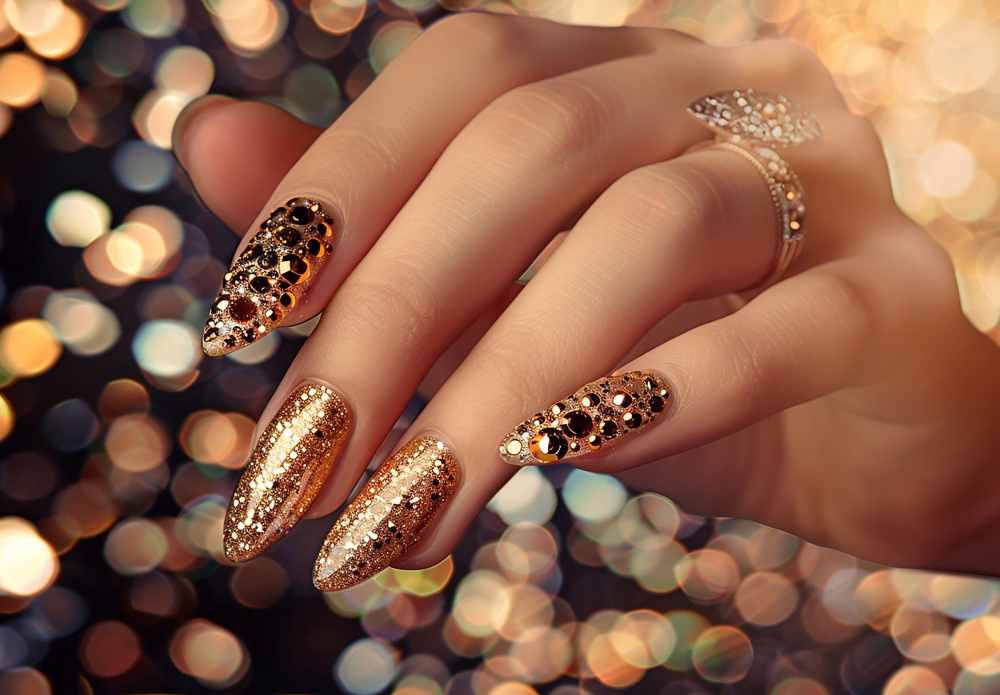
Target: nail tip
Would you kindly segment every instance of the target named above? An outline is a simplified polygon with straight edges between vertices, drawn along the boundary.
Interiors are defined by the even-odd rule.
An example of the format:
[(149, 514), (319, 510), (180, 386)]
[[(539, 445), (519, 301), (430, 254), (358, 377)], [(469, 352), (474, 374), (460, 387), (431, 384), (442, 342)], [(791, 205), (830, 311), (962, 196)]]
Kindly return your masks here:
[(204, 351), (211, 356), (222, 356), (251, 345), (277, 328), (304, 297), (316, 275), (333, 253), (334, 223), (318, 201), (299, 196), (273, 211), (254, 234), (248, 235), (249, 241), (225, 275), (222, 288), (211, 307), (202, 342), (216, 347)]
[(452, 451), (438, 437), (422, 436), (409, 441), (377, 470), (331, 528), (316, 559), (313, 576), (314, 586), (323, 591), (341, 591), (367, 580), (389, 567), (422, 537), (423, 533), (458, 488), (461, 478), (460, 466)]

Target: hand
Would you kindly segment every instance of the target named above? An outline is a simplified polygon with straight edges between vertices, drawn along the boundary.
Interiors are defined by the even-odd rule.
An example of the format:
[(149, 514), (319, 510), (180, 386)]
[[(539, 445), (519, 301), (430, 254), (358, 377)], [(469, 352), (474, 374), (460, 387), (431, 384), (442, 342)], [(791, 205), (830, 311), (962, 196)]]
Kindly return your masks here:
[[(406, 434), (401, 451), (382, 467), (335, 524), (316, 562), (317, 586), (342, 589), (390, 565), (422, 568), (445, 558), (483, 506), (516, 470), (497, 454), (518, 422), (537, 413), (583, 430), (572, 452), (547, 439), (534, 450), (590, 470), (620, 474), (634, 486), (663, 492), (693, 513), (745, 517), (869, 559), (895, 565), (995, 573), (999, 478), (993, 416), (1000, 408), (1000, 353), (962, 317), (951, 264), (942, 249), (894, 206), (881, 146), (869, 123), (849, 113), (828, 74), (806, 49), (779, 39), (720, 50), (668, 30), (574, 28), (537, 20), (464, 13), (435, 24), (402, 53), (332, 127), (321, 133), (268, 105), (213, 98), (192, 105), (175, 128), (175, 149), (204, 202), (235, 230), (249, 229), (206, 329), (206, 350), (213, 355), (237, 349), (275, 327), (325, 312), (262, 415), (259, 444), (237, 488), (226, 522), (226, 552), (243, 561), (268, 548), (303, 516), (325, 515), (343, 503), (418, 386), (439, 359), (463, 356)], [(809, 203), (805, 250), (779, 283), (757, 294), (734, 295), (770, 273), (778, 240), (773, 203), (759, 172), (742, 155), (712, 147), (683, 154), (710, 132), (685, 114), (685, 106), (711, 92), (746, 87), (786, 96), (816, 114), (823, 138), (781, 152), (802, 181)], [(550, 403), (580, 407), (581, 385), (616, 369), (665, 393), (659, 413), (645, 390), (634, 429), (617, 415), (618, 433), (551, 415)], [(538, 271), (520, 292), (514, 282), (534, 260)], [(602, 433), (599, 449), (580, 446)]]

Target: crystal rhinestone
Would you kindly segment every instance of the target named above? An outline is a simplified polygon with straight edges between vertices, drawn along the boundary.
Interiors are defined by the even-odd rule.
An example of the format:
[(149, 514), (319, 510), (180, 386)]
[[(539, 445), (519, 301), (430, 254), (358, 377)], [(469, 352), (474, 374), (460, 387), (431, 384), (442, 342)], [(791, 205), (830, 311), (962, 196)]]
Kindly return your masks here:
[(642, 423), (642, 418), (640, 414), (631, 412), (628, 412), (623, 415), (622, 419), (627, 426), (632, 429), (638, 428)]
[(317, 238), (312, 238), (307, 243), (306, 248), (308, 255), (315, 257), (320, 257), (324, 255), (326, 251), (325, 246), (321, 240)]
[(600, 397), (592, 393), (586, 393), (580, 400), (581, 405), (585, 407), (594, 407), (600, 403)]
[(665, 406), (664, 401), (660, 396), (656, 395), (649, 398), (649, 407), (652, 412), (658, 413), (663, 411)]
[(596, 450), (600, 449), (602, 445), (602, 440), (600, 436), (594, 435), (590, 435), (587, 440), (588, 447), (592, 450)]
[(234, 319), (240, 322), (246, 322), (253, 318), (256, 314), (256, 305), (251, 301), (244, 297), (238, 297), (231, 300), (229, 304), (229, 313)]
[(608, 420), (603, 420), (599, 426), (599, 433), (605, 438), (610, 439), (616, 436), (618, 429), (617, 425), (614, 421)]
[(613, 405), (624, 408), (628, 407), (632, 402), (632, 398), (629, 393), (622, 391), (617, 391), (612, 398)]
[(288, 218), (293, 224), (300, 225), (307, 225), (312, 219), (312, 212), (307, 207), (300, 205), (292, 208), (288, 214)]
[(286, 246), (292, 247), (299, 243), (301, 239), (301, 235), (299, 231), (290, 227), (283, 227), (275, 232), (275, 237), (278, 242)]
[(300, 284), (308, 278), (309, 272), (309, 263), (295, 254), (287, 254), (282, 257), (278, 268), (281, 278), (292, 285)]
[(590, 433), (593, 427), (593, 420), (586, 412), (578, 411), (572, 411), (566, 414), (565, 419), (564, 430), (573, 437), (582, 437)]
[(550, 412), (554, 415), (558, 415), (565, 411), (566, 406), (563, 403), (559, 402), (554, 404), (549, 408)]
[(568, 445), (567, 441), (558, 431), (553, 428), (544, 428), (529, 440), (529, 449), (536, 459), (547, 462), (556, 461), (564, 457), (567, 451)]
[(257, 262), (258, 266), (263, 269), (269, 269), (275, 267), (277, 264), (279, 259), (276, 253), (272, 251), (264, 252)]
[(523, 447), (522, 442), (516, 438), (512, 438), (507, 441), (504, 448), (507, 453), (515, 456), (520, 454)]
[(229, 295), (220, 294), (215, 301), (210, 309), (210, 313), (216, 314), (227, 309), (229, 305)]
[(250, 281), (249, 285), (256, 293), (265, 293), (271, 288), (270, 281), (265, 276), (255, 276)]
[(296, 299), (294, 295), (288, 292), (284, 292), (280, 297), (278, 301), (281, 305), (287, 309), (290, 309), (294, 307), (296, 302)]

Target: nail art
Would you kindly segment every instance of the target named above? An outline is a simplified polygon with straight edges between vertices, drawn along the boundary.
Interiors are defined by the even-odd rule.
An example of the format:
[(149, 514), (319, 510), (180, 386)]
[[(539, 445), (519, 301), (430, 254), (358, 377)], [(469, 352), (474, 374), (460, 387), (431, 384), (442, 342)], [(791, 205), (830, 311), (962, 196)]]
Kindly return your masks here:
[(420, 437), (409, 442), (378, 469), (330, 530), (323, 544), (314, 568), (313, 580), (316, 587), (324, 591), (336, 591), (348, 588), (377, 574), (388, 567), (417, 542), (431, 521), (457, 489), (460, 481), (460, 466), (446, 445), (435, 437)]
[(508, 463), (519, 466), (549, 464), (594, 451), (602, 450), (669, 415), (672, 405), (671, 392), (664, 378), (655, 372), (631, 371), (602, 378), (587, 384), (574, 393), (524, 421), (503, 439), (499, 447), (500, 456)]
[(203, 333), (203, 348), (206, 354), (216, 357), (229, 353), (251, 344), (278, 326), (301, 299), (323, 265), (332, 256), (333, 220), (325, 214), (319, 202), (305, 198), (294, 198), (272, 212), (259, 228), (224, 278), (222, 289), (213, 304)]
[(294, 389), (260, 436), (235, 490), (225, 519), (223, 545), (227, 558), (237, 562), (251, 559), (273, 545), (297, 523), (316, 497), (347, 437), (352, 421), (350, 410), (339, 396), (328, 387), (316, 382), (305, 382)]
[(738, 142), (742, 140), (755, 144), (778, 146), (794, 146), (815, 140), (822, 134), (816, 117), (810, 112), (783, 96), (748, 89), (718, 92), (708, 95), (692, 103), (687, 110), (694, 117), (705, 122), (710, 129), (727, 140)]

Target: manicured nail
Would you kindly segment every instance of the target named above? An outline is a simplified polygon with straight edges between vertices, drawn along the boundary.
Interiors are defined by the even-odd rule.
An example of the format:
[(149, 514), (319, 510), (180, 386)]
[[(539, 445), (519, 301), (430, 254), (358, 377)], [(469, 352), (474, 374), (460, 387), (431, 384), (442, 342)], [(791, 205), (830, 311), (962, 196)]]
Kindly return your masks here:
[(236, 487), (225, 519), (223, 545), (227, 558), (239, 562), (253, 558), (274, 544), (294, 526), (315, 499), (347, 437), (352, 421), (351, 413), (343, 399), (325, 385), (307, 381), (295, 388), (262, 433)]
[(390, 566), (417, 542), (433, 518), (457, 489), (460, 479), (459, 465), (447, 446), (435, 437), (420, 437), (409, 442), (380, 467), (336, 522), (325, 539), (314, 568), (313, 580), (316, 587), (326, 592), (346, 589), (375, 575)]
[(203, 349), (209, 356), (220, 356), (251, 344), (278, 326), (306, 293), (318, 272), (333, 252), (333, 220), (325, 215), (320, 202), (306, 198), (295, 198), (273, 211), (260, 227), (224, 278), (222, 288), (210, 311), (203, 335)]
[(765, 145), (792, 146), (816, 140), (822, 134), (817, 119), (812, 113), (781, 95), (747, 89), (717, 92), (706, 96), (690, 104), (687, 109), (689, 114), (702, 121), (714, 132), (727, 140), (740, 141)]
[(504, 461), (517, 466), (549, 464), (595, 451), (603, 450), (666, 417), (673, 406), (671, 392), (664, 378), (653, 372), (632, 371), (603, 378), (585, 385), (577, 391), (518, 425), (500, 444), (499, 451)]

